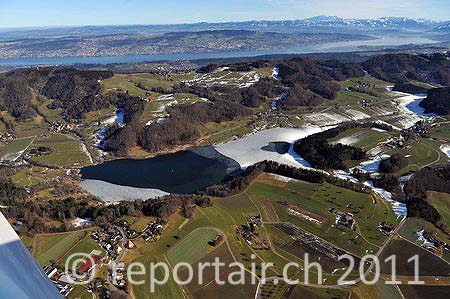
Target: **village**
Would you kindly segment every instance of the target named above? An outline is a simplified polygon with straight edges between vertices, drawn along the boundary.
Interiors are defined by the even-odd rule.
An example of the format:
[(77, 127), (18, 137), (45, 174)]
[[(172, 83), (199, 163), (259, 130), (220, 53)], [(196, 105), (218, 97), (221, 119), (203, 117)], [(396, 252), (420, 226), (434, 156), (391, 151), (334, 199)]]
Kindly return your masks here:
[[(125, 265), (121, 262), (126, 250), (132, 250), (136, 248), (137, 239), (142, 238), (144, 243), (153, 242), (157, 241), (160, 237), (164, 229), (166, 224), (164, 220), (159, 219), (149, 222), (142, 231), (137, 231), (131, 228), (130, 223), (122, 219), (118, 219), (114, 223), (103, 228), (97, 229), (91, 232), (90, 236), (99, 246), (102, 250), (93, 250), (88, 254), (84, 254), (81, 258), (77, 255), (78, 260), (69, 262), (75, 262), (73, 269), (64, 269), (57, 265), (47, 266), (43, 268), (44, 272), (48, 277), (56, 286), (62, 295), (66, 297), (70, 294), (76, 285), (83, 285), (91, 293), (108, 292), (108, 284), (112, 284), (118, 289), (126, 291), (128, 286), (127, 285)], [(108, 275), (107, 280), (98, 277), (98, 272), (102, 267), (106, 267), (108, 271)], [(90, 220), (78, 219), (79, 226), (84, 228), (94, 225)], [(222, 239), (220, 235), (210, 242), (216, 245), (220, 243)], [(102, 296), (108, 298), (107, 294), (102, 293)]]

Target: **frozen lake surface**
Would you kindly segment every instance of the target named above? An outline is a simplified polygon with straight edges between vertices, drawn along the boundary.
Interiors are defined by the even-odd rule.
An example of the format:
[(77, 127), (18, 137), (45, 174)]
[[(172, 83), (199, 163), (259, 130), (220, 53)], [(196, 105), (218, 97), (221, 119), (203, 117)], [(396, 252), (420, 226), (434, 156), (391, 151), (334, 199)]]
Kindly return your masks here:
[[(331, 127), (324, 128), (312, 125), (298, 128), (276, 128), (260, 131), (252, 135), (236, 140), (215, 146), (216, 150), (221, 153), (221, 154), (234, 160), (243, 168), (265, 160), (269, 160), (288, 165), (298, 167), (310, 167), (310, 164), (293, 151), (293, 143), (297, 140), (304, 138), (308, 136), (325, 130), (331, 128)], [(275, 151), (263, 150), (272, 142), (286, 142), (291, 144), (291, 145), (287, 153), (281, 154)]]

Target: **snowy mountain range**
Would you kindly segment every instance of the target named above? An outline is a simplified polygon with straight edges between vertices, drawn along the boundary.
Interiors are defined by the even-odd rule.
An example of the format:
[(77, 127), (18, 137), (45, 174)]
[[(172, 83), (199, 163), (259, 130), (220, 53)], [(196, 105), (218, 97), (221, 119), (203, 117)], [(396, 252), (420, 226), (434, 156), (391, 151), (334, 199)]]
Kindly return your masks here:
[(415, 19), (403, 17), (385, 17), (374, 19), (348, 19), (335, 16), (317, 16), (309, 18), (294, 20), (260, 20), (237, 22), (207, 23), (207, 22), (187, 24), (145, 25), (92, 26), (71, 27), (57, 28), (34, 28), (0, 29), (0, 40), (34, 37), (34, 38), (72, 36), (92, 36), (122, 34), (148, 34), (189, 31), (220, 30), (246, 30), (265, 31), (288, 32), (316, 32), (351, 33), (362, 32), (367, 33), (391, 31), (393, 32), (404, 31), (421, 31), (423, 32), (436, 30), (441, 27), (449, 25), (450, 21), (436, 21), (425, 19)]
[(446, 23), (446, 24), (441, 25), (436, 28), (435, 29), (436, 32), (450, 32), (450, 23)]
[(402, 29), (406, 30), (419, 29), (432, 29), (441, 24), (441, 22), (434, 21), (426, 19), (414, 19), (402, 17), (385, 17), (374, 19), (347, 19), (334, 16), (318, 16), (310, 18), (298, 20), (284, 21), (255, 21), (252, 25), (256, 27), (261, 26), (271, 26), (280, 24), (285, 26), (296, 27), (333, 27), (369, 29)]

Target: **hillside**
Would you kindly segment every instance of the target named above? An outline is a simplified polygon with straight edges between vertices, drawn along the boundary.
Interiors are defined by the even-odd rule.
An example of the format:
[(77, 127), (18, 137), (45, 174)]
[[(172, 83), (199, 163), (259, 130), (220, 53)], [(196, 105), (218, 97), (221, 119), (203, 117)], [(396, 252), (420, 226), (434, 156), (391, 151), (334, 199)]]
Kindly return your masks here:
[(371, 75), (386, 81), (396, 83), (407, 83), (408, 81), (415, 80), (425, 82), (432, 84), (440, 84), (446, 86), (450, 85), (450, 65), (449, 54), (444, 54), (436, 53), (431, 55), (401, 54), (389, 54), (376, 56), (365, 61), (362, 65)]
[(450, 87), (445, 88), (440, 88), (432, 89), (428, 91), (428, 95), (426, 99), (420, 103), (420, 106), (424, 108), (426, 113), (435, 113), (441, 115), (450, 115)]

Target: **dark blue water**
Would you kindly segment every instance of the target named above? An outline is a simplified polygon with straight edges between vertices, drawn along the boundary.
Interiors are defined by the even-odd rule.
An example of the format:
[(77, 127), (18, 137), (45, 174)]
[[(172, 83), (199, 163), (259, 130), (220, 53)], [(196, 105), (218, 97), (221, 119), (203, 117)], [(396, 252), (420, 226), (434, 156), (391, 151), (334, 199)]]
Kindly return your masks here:
[(110, 161), (98, 165), (85, 167), (81, 170), (82, 178), (87, 179), (100, 180), (119, 185), (141, 188), (153, 188), (162, 190), (169, 193), (192, 193), (218, 183), (222, 181), (229, 176), (234, 175), (240, 171), (240, 165), (235, 161), (220, 154), (212, 147), (200, 147), (190, 150), (177, 152), (148, 159), (142, 160), (127, 159)]

